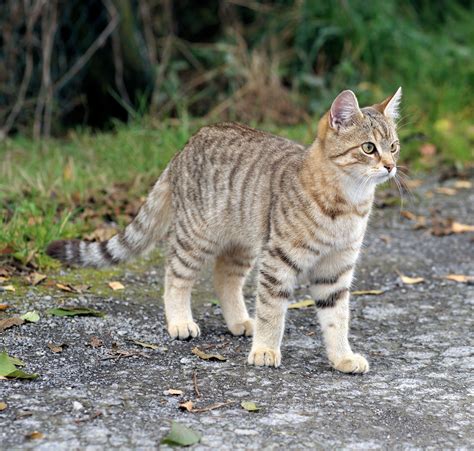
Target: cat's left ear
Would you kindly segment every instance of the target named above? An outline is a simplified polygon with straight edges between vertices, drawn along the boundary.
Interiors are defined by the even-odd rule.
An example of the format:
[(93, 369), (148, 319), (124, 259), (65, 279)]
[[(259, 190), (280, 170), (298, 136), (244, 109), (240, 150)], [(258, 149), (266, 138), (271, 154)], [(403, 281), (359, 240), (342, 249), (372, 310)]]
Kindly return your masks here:
[(391, 96), (386, 99), (381, 103), (377, 105), (378, 109), (382, 113), (386, 116), (394, 120), (398, 119), (399, 115), (399, 109), (402, 96), (402, 89), (400, 86), (397, 91)]

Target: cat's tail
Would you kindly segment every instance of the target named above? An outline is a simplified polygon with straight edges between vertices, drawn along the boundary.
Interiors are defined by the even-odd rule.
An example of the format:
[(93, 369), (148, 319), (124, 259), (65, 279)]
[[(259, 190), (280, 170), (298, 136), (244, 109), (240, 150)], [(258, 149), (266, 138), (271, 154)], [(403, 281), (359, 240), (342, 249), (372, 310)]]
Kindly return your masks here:
[(171, 186), (170, 188), (168, 169), (166, 169), (156, 183), (135, 218), (124, 230), (107, 241), (99, 242), (90, 242), (78, 240), (60, 240), (50, 243), (46, 251), (48, 255), (70, 265), (81, 266), (104, 267), (123, 262), (140, 255), (153, 248), (157, 241), (165, 235), (170, 225), (172, 217)]

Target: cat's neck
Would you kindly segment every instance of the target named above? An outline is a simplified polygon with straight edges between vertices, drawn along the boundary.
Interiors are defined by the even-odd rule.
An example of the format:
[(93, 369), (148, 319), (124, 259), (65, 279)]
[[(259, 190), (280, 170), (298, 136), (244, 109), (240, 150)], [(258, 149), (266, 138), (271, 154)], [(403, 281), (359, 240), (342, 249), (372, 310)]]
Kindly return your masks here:
[(306, 156), (300, 171), (300, 179), (303, 186), (307, 191), (317, 191), (322, 193), (326, 193), (330, 196), (336, 197), (354, 206), (365, 205), (374, 199), (375, 185), (356, 178), (349, 174), (345, 173), (339, 169), (325, 156), (323, 148), (318, 138), (307, 151)]

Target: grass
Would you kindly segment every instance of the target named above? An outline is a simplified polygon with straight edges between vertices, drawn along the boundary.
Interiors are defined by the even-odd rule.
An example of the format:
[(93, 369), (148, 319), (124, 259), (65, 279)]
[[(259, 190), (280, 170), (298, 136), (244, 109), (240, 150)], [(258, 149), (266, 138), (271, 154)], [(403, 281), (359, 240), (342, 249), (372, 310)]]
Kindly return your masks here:
[[(150, 187), (176, 151), (182, 148), (188, 138), (201, 124), (184, 120), (179, 122), (161, 124), (158, 128), (146, 125), (147, 121), (139, 123), (117, 126), (113, 132), (92, 133), (86, 130), (73, 132), (67, 138), (38, 142), (19, 137), (7, 141), (0, 151), (0, 191), (1, 195), (0, 224), (0, 259), (2, 253), (8, 258), (43, 268), (53, 267), (57, 264), (44, 254), (44, 250), (50, 241), (60, 238), (81, 237), (98, 228), (109, 226), (120, 228), (130, 221)], [(439, 157), (426, 161), (416, 158), (420, 144), (427, 141), (414, 126), (401, 129), (404, 141), (402, 154), (406, 163), (423, 167), (435, 166), (441, 161), (453, 161), (453, 155), (447, 156), (441, 151)], [(460, 124), (444, 119), (433, 124), (433, 135), (429, 138), (442, 150), (445, 142), (455, 149), (459, 140), (470, 140), (468, 149), (472, 150), (473, 131), (470, 136), (465, 128), (463, 135), (459, 133)], [(304, 143), (310, 143), (316, 128), (316, 119), (311, 126), (303, 125), (280, 127), (273, 125), (262, 127), (270, 131)], [(462, 142), (454, 160), (460, 164), (469, 159), (470, 150), (465, 154)]]

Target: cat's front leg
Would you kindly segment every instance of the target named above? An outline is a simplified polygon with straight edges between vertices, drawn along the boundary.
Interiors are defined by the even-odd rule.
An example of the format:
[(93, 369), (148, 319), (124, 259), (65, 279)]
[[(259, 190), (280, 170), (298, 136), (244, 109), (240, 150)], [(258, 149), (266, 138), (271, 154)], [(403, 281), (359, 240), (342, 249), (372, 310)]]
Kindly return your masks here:
[(262, 259), (258, 279), (255, 327), (252, 347), (248, 359), (248, 363), (258, 366), (271, 366), (278, 367), (281, 362), (281, 356), (280, 347), (284, 331), (286, 313), (289, 299), (293, 290), (297, 273), (296, 267), (291, 264), (292, 261), (282, 249), (272, 250)]
[(369, 365), (365, 357), (359, 354), (353, 353), (348, 338), (350, 313), (349, 308), (349, 300), (350, 294), (349, 289), (352, 278), (353, 271), (353, 267), (350, 266), (338, 271), (334, 271), (333, 274), (313, 278), (310, 288), (310, 292), (316, 302), (318, 309), (318, 317), (321, 327), (328, 357), (333, 367), (341, 372), (350, 373), (366, 373), (369, 369)]

